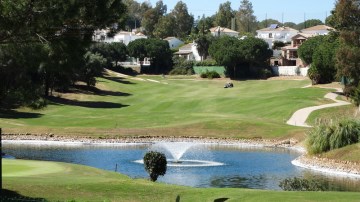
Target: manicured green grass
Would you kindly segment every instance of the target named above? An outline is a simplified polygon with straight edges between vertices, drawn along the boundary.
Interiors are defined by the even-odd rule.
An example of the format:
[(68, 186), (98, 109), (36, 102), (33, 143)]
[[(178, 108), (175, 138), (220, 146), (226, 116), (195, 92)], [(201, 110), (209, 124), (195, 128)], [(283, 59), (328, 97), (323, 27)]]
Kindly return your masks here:
[(327, 102), (323, 97), (329, 90), (314, 88), (303, 89), (302, 87), (309, 84), (309, 80), (297, 81), (233, 81), (235, 88), (229, 89), (223, 89), (225, 80), (173, 80), (168, 77), (164, 79), (159, 76), (143, 77), (159, 80), (168, 84), (117, 78), (113, 76), (108, 76), (104, 78), (99, 78), (96, 91), (83, 91), (76, 93), (61, 94), (61, 98), (55, 99), (44, 109), (35, 111), (28, 109), (21, 109), (16, 112), (0, 113), (0, 122), (4, 133), (54, 133), (60, 135), (113, 136), (117, 135), (124, 136), (152, 135), (157, 136), (205, 136), (243, 138), (275, 138), (303, 133), (304, 129), (296, 127), (288, 126), (285, 123), (292, 113), (301, 108)]
[[(194, 188), (156, 183), (151, 182), (143, 179), (131, 179), (128, 177), (117, 173), (97, 169), (85, 166), (61, 163), (2, 159), (2, 168), (4, 173), (12, 173), (14, 176), (3, 176), (3, 180), (2, 185), (4, 189), (18, 192), (14, 195), (30, 198), (40, 198), (52, 201), (68, 201), (72, 200), (79, 201), (176, 201), (177, 198), (181, 201), (211, 201), (222, 198), (229, 198), (229, 201), (302, 201), (357, 201), (360, 197), (360, 193), (328, 192), (291, 192), (237, 189), (213, 188), (206, 189), (200, 188)], [(30, 173), (32, 169), (46, 168), (52, 170), (54, 167), (61, 168), (55, 172), (38, 175), (27, 175), (15, 176), (24, 169), (28, 169), (29, 165), (33, 166), (29, 171)], [(11, 171), (15, 166), (17, 171)]]

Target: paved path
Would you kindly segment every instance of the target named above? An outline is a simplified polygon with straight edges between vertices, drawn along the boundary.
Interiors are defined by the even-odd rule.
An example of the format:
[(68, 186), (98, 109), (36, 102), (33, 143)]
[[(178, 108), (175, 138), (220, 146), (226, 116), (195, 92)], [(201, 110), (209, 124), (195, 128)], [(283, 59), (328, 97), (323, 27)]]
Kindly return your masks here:
[(326, 108), (341, 106), (346, 105), (352, 104), (351, 103), (344, 101), (338, 100), (336, 99), (338, 95), (337, 93), (341, 93), (342, 91), (342, 89), (340, 88), (336, 88), (336, 92), (329, 93), (324, 96), (325, 98), (333, 100), (336, 103), (322, 105), (318, 106), (309, 107), (301, 109), (295, 112), (292, 116), (287, 122), (288, 126), (289, 125), (304, 127), (312, 127), (305, 123), (308, 117), (313, 111)]

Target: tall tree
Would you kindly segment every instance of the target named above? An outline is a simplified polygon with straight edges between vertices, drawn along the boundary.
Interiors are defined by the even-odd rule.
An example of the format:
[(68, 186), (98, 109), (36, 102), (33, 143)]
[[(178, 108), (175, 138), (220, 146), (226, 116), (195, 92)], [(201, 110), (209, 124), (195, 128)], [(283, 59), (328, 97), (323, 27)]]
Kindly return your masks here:
[[(359, 83), (360, 81), (360, 28), (360, 2), (357, 0), (338, 0), (336, 4), (335, 12), (336, 24), (336, 28), (340, 33), (340, 47), (337, 53), (336, 61), (336, 65), (338, 70), (338, 76), (342, 76), (347, 77), (350, 82), (347, 84), (346, 88), (356, 87), (360, 89)], [(355, 97), (354, 100), (360, 100), (359, 97)], [(354, 91), (349, 93), (354, 96)], [(360, 103), (356, 103), (359, 105)]]
[(126, 29), (130, 30), (133, 29), (139, 28), (141, 26), (141, 22), (142, 16), (144, 11), (141, 10), (141, 4), (134, 0), (123, 0), (123, 1), (126, 6), (127, 10), (126, 25)]
[(175, 6), (171, 13), (171, 14), (175, 19), (176, 27), (175, 31), (177, 35), (177, 37), (181, 38), (185, 38), (186, 36), (190, 34), (192, 28), (194, 23), (194, 17), (188, 13), (188, 9), (186, 4), (184, 2), (180, 1), (175, 5)]
[(240, 7), (236, 15), (237, 24), (237, 28), (240, 33), (241, 34), (250, 33), (255, 34), (255, 33), (257, 29), (257, 20), (255, 14), (254, 16), (254, 12), (252, 4), (249, 0), (242, 0), (241, 3)]
[(176, 35), (175, 32), (176, 27), (174, 15), (167, 15), (163, 16), (160, 18), (158, 23), (156, 24), (154, 32), (154, 36), (159, 38), (163, 38)]
[(232, 20), (235, 16), (235, 11), (232, 10), (231, 6), (231, 2), (228, 1), (220, 5), (219, 8), (215, 16), (215, 26), (225, 27), (231, 29), (232, 27)]
[[(105, 0), (100, 2), (95, 0), (81, 1), (82, 0), (64, 1), (59, 1), (51, 0), (47, 1), (35, 0), (21, 0), (17, 1), (3, 0), (0, 5), (0, 43), (12, 48), (14, 52), (7, 52), (13, 54), (13, 60), (9, 61), (10, 56), (5, 58), (0, 59), (0, 65), (2, 68), (0, 72), (0, 78), (2, 78), (12, 71), (14, 65), (17, 66), (18, 74), (24, 78), (26, 77), (30, 83), (23, 82), (17, 83), (13, 86), (19, 89), (28, 89), (39, 97), (38, 92), (43, 91), (46, 97), (53, 89), (63, 90), (67, 88), (82, 77), (81, 71), (84, 64), (84, 55), (86, 51), (86, 47), (90, 44), (94, 30), (110, 26), (116, 23), (122, 24), (125, 11), (125, 7), (121, 0)], [(17, 56), (22, 52), (24, 47), (30, 52), (22, 57)], [(26, 92), (17, 93), (17, 97), (24, 97)], [(30, 55), (35, 59), (22, 60)], [(11, 97), (11, 95), (7, 94), (4, 96)], [(6, 88), (0, 90), (9, 91)], [(4, 100), (2, 96), (0, 100)]]
[(142, 26), (144, 27), (145, 31), (146, 34), (150, 36), (154, 36), (154, 33), (155, 27), (161, 17), (165, 15), (167, 11), (167, 6), (162, 2), (164, 1), (160, 0), (156, 3), (156, 5), (155, 7), (150, 9), (145, 12), (142, 21)]
[(195, 39), (196, 46), (200, 56), (202, 57), (202, 60), (206, 59), (209, 54), (209, 48), (211, 44), (214, 39), (214, 37), (210, 34), (200, 34), (196, 40)]
[(237, 73), (236, 75), (238, 65), (242, 62), (244, 61), (240, 48), (240, 40), (234, 37), (231, 37), (226, 35), (221, 37), (216, 40), (211, 44), (209, 49), (209, 53), (211, 56), (218, 64), (223, 65), (226, 67), (226, 71), (228, 75), (232, 78), (237, 78)]

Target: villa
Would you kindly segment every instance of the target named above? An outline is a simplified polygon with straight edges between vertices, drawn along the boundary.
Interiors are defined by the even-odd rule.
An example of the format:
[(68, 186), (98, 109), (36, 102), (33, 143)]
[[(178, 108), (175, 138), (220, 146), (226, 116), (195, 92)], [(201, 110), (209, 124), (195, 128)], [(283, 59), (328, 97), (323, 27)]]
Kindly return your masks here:
[(139, 39), (143, 39), (149, 38), (143, 34), (144, 33), (138, 32), (139, 33), (133, 32), (121, 31), (116, 33), (112, 36), (109, 36), (110, 30), (106, 29), (107, 30), (101, 29), (103, 30), (96, 30), (94, 33), (93, 37), (93, 41), (109, 43), (116, 42), (120, 42), (125, 44), (126, 45), (127, 45), (132, 41)]

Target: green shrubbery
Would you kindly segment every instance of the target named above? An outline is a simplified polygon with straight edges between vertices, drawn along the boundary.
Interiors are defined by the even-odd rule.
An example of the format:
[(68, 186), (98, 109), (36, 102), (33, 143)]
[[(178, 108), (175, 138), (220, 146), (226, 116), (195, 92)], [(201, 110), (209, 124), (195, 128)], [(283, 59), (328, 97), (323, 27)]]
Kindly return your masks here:
[(193, 69), (194, 63), (193, 61), (189, 61), (183, 58), (179, 57), (174, 57), (173, 59), (174, 65), (173, 69), (168, 73), (171, 75), (191, 75), (195, 73)]
[(217, 78), (221, 78), (221, 76), (215, 71), (207, 71), (200, 74), (201, 79), (202, 78), (206, 78), (210, 79)]
[(326, 189), (325, 187), (320, 184), (322, 183), (320, 183), (315, 180), (311, 180), (303, 179), (295, 177), (296, 178), (288, 178), (280, 182), (279, 186), (285, 191), (325, 191)]
[(307, 149), (310, 154), (317, 154), (346, 146), (360, 142), (360, 121), (352, 119), (347, 119), (339, 121), (333, 124), (324, 124), (317, 126), (310, 131), (308, 137), (306, 141)]
[(145, 170), (149, 173), (151, 181), (156, 181), (159, 175), (160, 176), (161, 175), (162, 176), (166, 174), (167, 166), (167, 161), (166, 157), (163, 153), (152, 151), (146, 153), (143, 159), (144, 163)]
[(195, 65), (196, 66), (218, 66), (217, 62), (215, 60), (211, 59), (207, 59), (205, 60), (196, 62)]

